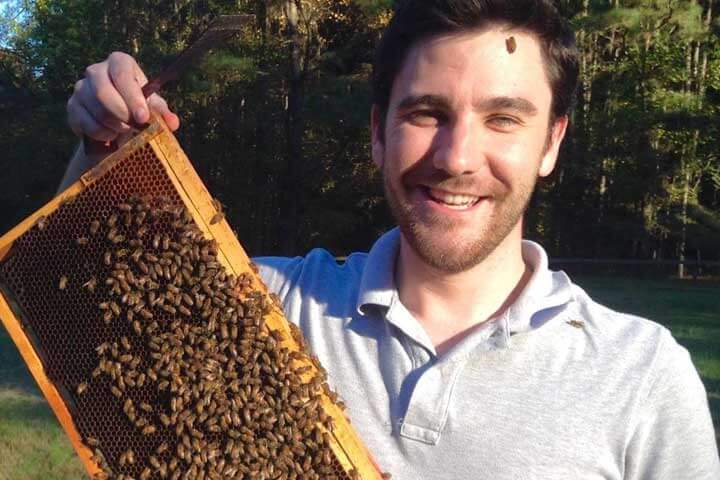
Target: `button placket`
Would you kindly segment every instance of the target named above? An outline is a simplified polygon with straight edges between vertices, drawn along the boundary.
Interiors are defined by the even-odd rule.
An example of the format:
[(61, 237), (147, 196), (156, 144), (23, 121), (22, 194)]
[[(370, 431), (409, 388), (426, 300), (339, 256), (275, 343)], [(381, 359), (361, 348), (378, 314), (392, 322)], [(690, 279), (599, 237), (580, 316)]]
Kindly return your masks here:
[(464, 362), (450, 361), (441, 361), (426, 370), (418, 381), (412, 394), (407, 411), (400, 427), (400, 436), (433, 445), (438, 443), (443, 429), (446, 423), (450, 404), (455, 385), (464, 365)]

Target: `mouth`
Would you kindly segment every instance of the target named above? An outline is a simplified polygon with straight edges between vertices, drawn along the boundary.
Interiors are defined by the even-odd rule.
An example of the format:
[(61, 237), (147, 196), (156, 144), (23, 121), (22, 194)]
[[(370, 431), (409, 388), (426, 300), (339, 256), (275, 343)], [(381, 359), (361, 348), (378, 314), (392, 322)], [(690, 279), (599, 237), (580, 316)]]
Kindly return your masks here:
[(452, 210), (467, 210), (478, 204), (484, 197), (466, 194), (454, 193), (422, 186), (421, 189), (425, 195), (432, 201)]

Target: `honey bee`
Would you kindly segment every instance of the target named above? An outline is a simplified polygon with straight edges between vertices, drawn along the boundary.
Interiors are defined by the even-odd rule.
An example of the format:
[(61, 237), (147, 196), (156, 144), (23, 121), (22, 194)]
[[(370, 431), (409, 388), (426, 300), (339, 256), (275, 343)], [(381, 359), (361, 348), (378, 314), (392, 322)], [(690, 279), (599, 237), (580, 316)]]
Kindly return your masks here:
[(218, 212), (212, 217), (210, 221), (210, 225), (214, 225), (218, 223), (224, 219), (225, 218), (225, 214), (222, 212)]
[(515, 38), (511, 35), (510, 37), (506, 39), (506, 48), (509, 54), (511, 54), (515, 52), (517, 45)]
[(78, 395), (82, 395), (86, 390), (88, 386), (88, 383), (86, 382), (81, 382), (77, 387), (76, 392)]
[(47, 217), (46, 216), (43, 216), (39, 217), (35, 224), (37, 228), (39, 231), (43, 231), (47, 227), (48, 221)]
[(89, 292), (93, 293), (95, 290), (97, 283), (96, 277), (92, 277), (92, 278), (83, 284), (83, 287), (87, 289)]

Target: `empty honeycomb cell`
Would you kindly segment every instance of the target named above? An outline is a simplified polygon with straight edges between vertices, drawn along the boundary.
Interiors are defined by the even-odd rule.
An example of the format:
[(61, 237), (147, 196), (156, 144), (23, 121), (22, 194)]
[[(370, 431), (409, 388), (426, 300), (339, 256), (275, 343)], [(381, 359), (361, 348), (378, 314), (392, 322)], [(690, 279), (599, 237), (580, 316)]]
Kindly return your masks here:
[[(196, 254), (192, 272), (196, 290), (183, 289), (181, 293), (196, 295), (192, 307), (179, 294), (168, 296), (177, 283), (171, 273), (172, 261), (182, 262), (194, 253), (166, 257), (170, 264), (159, 259), (171, 250), (168, 241), (179, 245), (183, 240), (170, 212), (184, 205), (151, 145), (146, 145), (119, 162), (77, 196), (49, 214), (42, 228), (33, 227), (15, 241), (13, 254), (0, 265), (0, 282), (20, 306), (22, 323), (36, 334), (35, 347), (41, 356), (47, 377), (71, 397), (65, 400), (82, 439), (95, 439), (111, 479), (124, 475), (139, 479), (148, 467), (152, 478), (171, 478), (175, 470), (192, 479), (213, 466), (217, 478), (357, 478), (344, 469), (331, 450), (318, 417), (320, 391), (326, 387), (325, 381), (302, 385), (290, 354), (281, 352), (261, 319), (269, 304), (259, 296), (253, 296), (237, 278), (237, 288), (246, 293), (236, 298), (220, 286), (226, 277), (213, 255), (205, 252), (201, 262)], [(134, 292), (112, 293), (106, 280), (129, 270), (135, 277), (156, 277), (155, 283), (166, 289), (164, 306), (147, 307), (153, 318), (143, 318), (140, 335), (126, 315), (135, 308), (119, 299)], [(143, 252), (159, 258), (143, 260), (155, 270), (147, 275), (132, 257), (136, 248), (130, 241), (142, 242)], [(123, 372), (121, 382), (110, 367), (94, 377), (95, 370), (111, 361)], [(104, 318), (113, 301), (121, 313), (106, 323)], [(171, 406), (182, 398), (185, 404), (179, 416)], [(142, 231), (136, 220), (139, 211), (147, 212)], [(140, 374), (146, 375), (144, 385), (130, 386)], [(152, 222), (145, 204), (160, 212)], [(191, 220), (186, 219), (185, 232), (198, 230)], [(186, 247), (210, 246), (206, 238)], [(128, 399), (133, 403), (132, 415), (123, 410)], [(193, 311), (189, 318), (179, 312), (180, 306)], [(115, 343), (114, 347), (98, 353), (98, 346)], [(127, 451), (132, 449), (134, 462), (127, 462)], [(141, 411), (141, 403), (151, 406), (152, 412)], [(171, 419), (170, 427), (164, 425), (161, 414)], [(133, 214), (126, 218), (125, 205), (131, 206)], [(150, 289), (141, 293), (149, 305)], [(161, 445), (168, 445), (167, 451), (155, 453)], [(63, 276), (67, 280), (64, 290), (59, 287)], [(121, 345), (123, 337), (129, 342), (129, 349)], [(142, 433), (151, 424), (155, 432)], [(101, 224), (93, 234), (92, 222)], [(137, 427), (141, 416), (148, 423)], [(116, 266), (124, 263), (130, 265), (126, 270)], [(146, 308), (133, 313), (137, 319)], [(148, 379), (151, 370), (158, 380)], [(104, 261), (110, 251), (110, 265)], [(127, 366), (137, 358), (134, 368)]]

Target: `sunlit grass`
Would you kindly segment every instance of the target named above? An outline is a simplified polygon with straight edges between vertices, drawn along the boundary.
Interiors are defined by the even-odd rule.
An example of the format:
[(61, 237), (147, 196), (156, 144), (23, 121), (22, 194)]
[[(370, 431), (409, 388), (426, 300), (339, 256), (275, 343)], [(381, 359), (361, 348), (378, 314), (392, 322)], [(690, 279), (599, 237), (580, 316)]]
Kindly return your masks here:
[(35, 395), (11, 389), (1, 389), (0, 394), (0, 480), (40, 479), (55, 480), (62, 480), (83, 478), (85, 471), (65, 434), (44, 399)]

